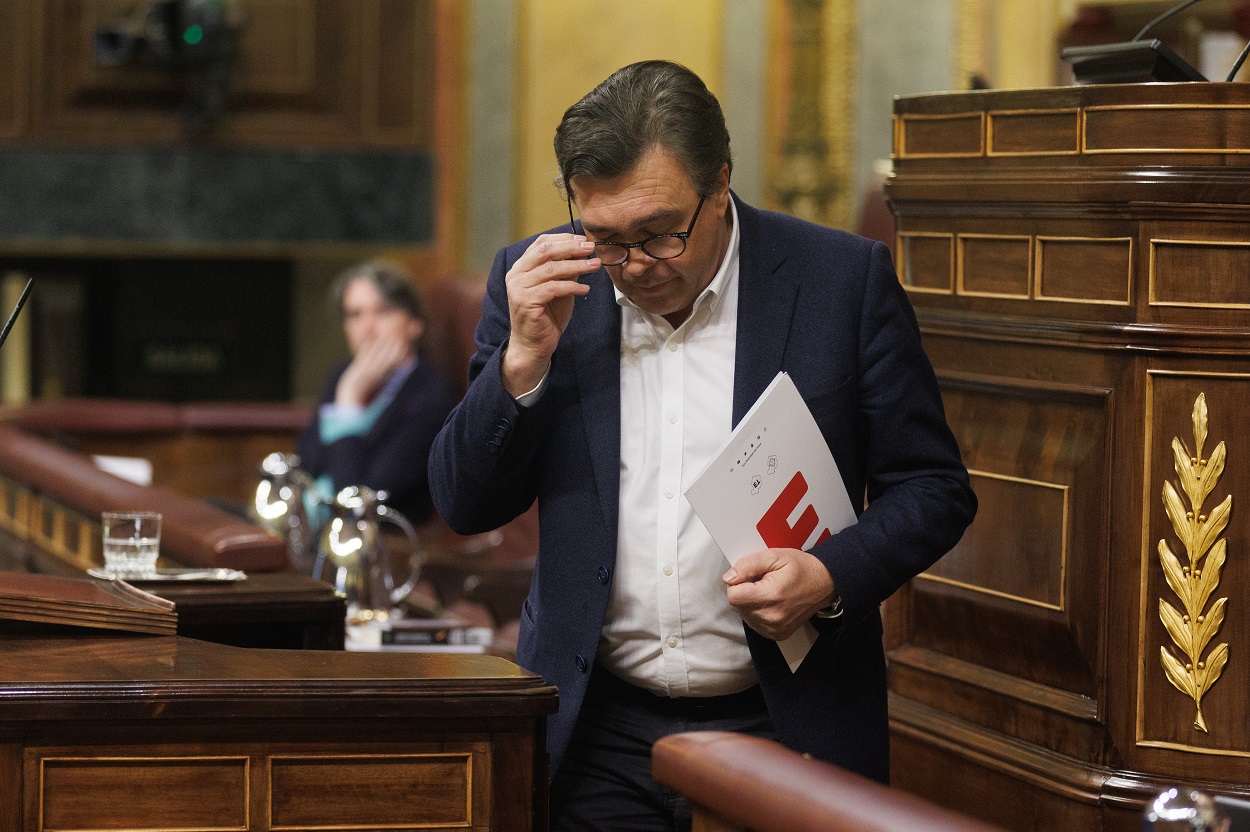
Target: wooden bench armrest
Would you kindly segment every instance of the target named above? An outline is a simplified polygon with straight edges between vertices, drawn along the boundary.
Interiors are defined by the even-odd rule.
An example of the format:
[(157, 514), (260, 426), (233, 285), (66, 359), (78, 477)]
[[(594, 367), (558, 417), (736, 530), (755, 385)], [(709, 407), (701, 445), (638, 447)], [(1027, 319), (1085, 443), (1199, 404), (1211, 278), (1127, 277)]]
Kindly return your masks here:
[(84, 398), (35, 400), (9, 411), (8, 418), (20, 427), (38, 435), (101, 436), (146, 436), (204, 431), (249, 433), (256, 432), (283, 432), (296, 434), (312, 419), (313, 407), (309, 405), (277, 402), (200, 402), (176, 404), (166, 402)]
[(251, 571), (278, 571), (288, 566), (285, 543), (260, 527), (203, 502), (163, 488), (136, 485), (98, 469), (87, 459), (13, 426), (0, 426), (0, 475), (28, 487), (37, 495), (44, 496), (97, 521), (102, 511), (152, 510), (163, 513), (162, 554), (186, 566), (227, 567)]
[(928, 802), (916, 796), (887, 787), (823, 761), (807, 758), (775, 742), (740, 734), (707, 731), (669, 735), (654, 744), (652, 756), (654, 778), (686, 795), (698, 813), (710, 812), (712, 817), (703, 828), (713, 830), (749, 829), (758, 832), (905, 832), (998, 832), (1002, 830)]

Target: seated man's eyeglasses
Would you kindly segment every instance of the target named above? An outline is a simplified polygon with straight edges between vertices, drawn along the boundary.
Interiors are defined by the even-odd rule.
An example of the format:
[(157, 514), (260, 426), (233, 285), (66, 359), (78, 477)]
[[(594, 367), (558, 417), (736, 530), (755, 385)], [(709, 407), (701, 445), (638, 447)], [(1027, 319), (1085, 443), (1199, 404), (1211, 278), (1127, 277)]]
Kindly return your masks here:
[[(650, 258), (658, 260), (668, 260), (678, 257), (685, 251), (687, 240), (692, 231), (705, 199), (701, 196), (688, 227), (684, 232), (653, 235), (639, 242), (633, 243), (622, 243), (611, 241), (595, 242), (595, 256), (599, 257), (603, 265), (608, 266), (622, 265), (628, 260), (632, 249), (639, 248)], [(574, 234), (578, 233), (575, 226), (571, 204), (571, 197), (568, 201), (570, 224)]]

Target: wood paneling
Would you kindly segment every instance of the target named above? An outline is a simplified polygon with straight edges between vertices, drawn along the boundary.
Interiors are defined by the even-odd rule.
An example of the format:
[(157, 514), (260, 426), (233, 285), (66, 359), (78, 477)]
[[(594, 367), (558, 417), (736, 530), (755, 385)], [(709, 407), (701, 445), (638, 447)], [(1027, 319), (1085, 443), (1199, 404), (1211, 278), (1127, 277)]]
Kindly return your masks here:
[(28, 753), (38, 764), (40, 828), (54, 830), (99, 830), (101, 805), (114, 804), (109, 820), (111, 828), (154, 829), (158, 828), (220, 830), (245, 828), (248, 818), (247, 791), (249, 758), (151, 757), (62, 758), (53, 751), (32, 748)]
[(1220, 240), (1184, 239), (1152, 239), (1150, 243), (1150, 299), (1154, 305), (1250, 308), (1250, 242), (1236, 238)]
[(957, 289), (960, 294), (1000, 297), (1028, 298), (1030, 294), (1032, 257), (1032, 244), (1029, 237), (1015, 237), (1004, 235), (961, 234), (957, 238)]
[(1080, 122), (1078, 110), (1061, 110), (1052, 112), (1019, 111), (1013, 112), (989, 112), (987, 127), (987, 155), (994, 156), (1077, 154), (1080, 149)]
[(898, 121), (896, 156), (907, 158), (946, 158), (979, 157), (985, 153), (985, 139), (984, 135), (985, 115), (979, 112), (962, 114), (905, 116)]
[(899, 268), (900, 281), (910, 289), (917, 291), (951, 293), (954, 289), (954, 234), (916, 232), (898, 234)]
[[(489, 745), (480, 742), (474, 753), (437, 753), (366, 756), (312, 756), (271, 758), (271, 816), (274, 827), (348, 826), (401, 827), (411, 823), (415, 807), (419, 806), (423, 824), (447, 826), (474, 826), (474, 767), (489, 757)], [(352, 801), (328, 805), (322, 796), (338, 792), (352, 795)], [(483, 787), (478, 793), (478, 803), (487, 790)], [(478, 820), (485, 814), (485, 807), (479, 807)]]
[[(1039, 830), (1137, 830), (1145, 802), (1176, 782), (1245, 797), (1250, 779), (1250, 604), (1244, 591), (1250, 534), (1237, 518), (1250, 493), (1250, 473), (1239, 465), (1250, 436), (1243, 414), (1250, 410), (1250, 167), (1250, 92), (1241, 84), (1151, 84), (921, 96), (895, 102), (900, 151), (887, 192), (898, 219), (901, 273), (943, 392), (947, 414), (980, 499), (978, 516), (953, 552), (891, 600), (888, 618), (894, 784), (1009, 827)], [(943, 293), (937, 240), (956, 239), (956, 284)], [(984, 153), (971, 154), (976, 114), (984, 115)], [(1205, 459), (1201, 480), (1213, 488), (1200, 508), (1193, 498)], [(922, 259), (908, 254), (919, 240), (930, 246)], [(1219, 506), (1231, 497), (1227, 524)]]
[[(237, 65), (230, 80), (227, 110), (212, 134), (217, 141), (279, 145), (295, 143), (334, 146), (382, 145), (429, 151), (431, 147), (435, 82), (433, 63), (435, 32), (431, 2), (372, 0), (346, 4), (330, 0), (248, 0), (240, 36)], [(92, 50), (92, 36), (98, 28), (125, 18), (135, 6), (128, 0), (46, 0), (32, 28), (41, 47), (34, 69), (34, 103), (29, 139), (108, 143), (175, 141), (183, 134), (180, 111), (200, 81), (196, 70), (173, 70), (136, 61), (122, 66), (97, 66)]]
[(1161, 150), (1179, 154), (1198, 153), (1250, 153), (1250, 108), (1243, 104), (1214, 104), (1198, 105), (1141, 103), (1136, 105), (1090, 107), (1085, 109), (1083, 153), (1141, 153)]
[[(971, 526), (958, 545), (920, 577), (1019, 602), (1060, 610), (1064, 608), (1063, 580), (1067, 556), (1067, 536), (1069, 521), (1068, 486), (973, 470), (969, 474), (983, 514), (991, 520)], [(1021, 557), (1010, 560), (995, 555), (1004, 551), (1020, 552)]]
[(24, 132), (28, 94), (27, 67), (30, 59), (28, 39), (24, 35), (29, 29), (29, 3), (34, 0), (11, 0), (0, 5), (0, 139), (14, 138)]
[(1035, 296), (1039, 299), (1128, 305), (1132, 298), (1133, 252), (1132, 238), (1109, 239), (1048, 237), (1039, 236), (1036, 240), (1036, 279)]

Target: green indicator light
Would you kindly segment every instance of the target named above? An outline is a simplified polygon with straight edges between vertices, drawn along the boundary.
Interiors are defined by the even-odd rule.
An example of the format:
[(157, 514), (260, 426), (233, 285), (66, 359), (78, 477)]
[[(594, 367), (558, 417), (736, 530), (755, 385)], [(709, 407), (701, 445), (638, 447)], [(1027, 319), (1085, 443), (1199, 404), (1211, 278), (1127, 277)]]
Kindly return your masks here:
[(183, 37), (185, 43), (193, 46), (198, 44), (202, 41), (204, 34), (202, 27), (199, 25), (192, 25), (185, 30)]

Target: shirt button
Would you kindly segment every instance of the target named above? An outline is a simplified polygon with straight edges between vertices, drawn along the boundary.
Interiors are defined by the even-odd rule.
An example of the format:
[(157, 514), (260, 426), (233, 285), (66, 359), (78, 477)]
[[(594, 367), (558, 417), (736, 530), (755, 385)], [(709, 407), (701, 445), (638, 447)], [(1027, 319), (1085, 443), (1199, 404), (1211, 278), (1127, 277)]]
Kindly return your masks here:
[(606, 567), (600, 566), (597, 572), (598, 579), (601, 584), (607, 584), (609, 579), (609, 572)]
[(668, 421), (670, 424), (674, 424), (678, 421), (678, 417), (676, 413), (670, 413), (668, 417)]
[(671, 489), (664, 491), (664, 495), (666, 499), (671, 499), (674, 497), (674, 493)]
[(675, 636), (670, 636), (667, 640), (667, 646), (671, 648), (675, 648), (678, 644), (678, 640)]
[(669, 342), (668, 348), (671, 352), (675, 352), (678, 350), (679, 344), (676, 342)]
[(671, 576), (673, 573), (673, 568), (670, 564), (663, 567), (663, 574), (666, 576)]

